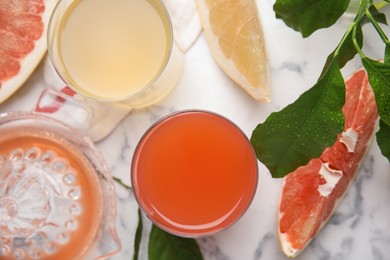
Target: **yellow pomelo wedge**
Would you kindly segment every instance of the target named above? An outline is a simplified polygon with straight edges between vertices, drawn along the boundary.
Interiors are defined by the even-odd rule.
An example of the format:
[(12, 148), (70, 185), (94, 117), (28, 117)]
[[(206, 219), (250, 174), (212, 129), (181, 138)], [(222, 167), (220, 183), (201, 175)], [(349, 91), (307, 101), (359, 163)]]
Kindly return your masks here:
[(46, 39), (46, 32), (49, 19), (57, 0), (0, 0), (0, 103), (2, 102), (15, 92), (29, 77), (41, 60), (47, 50)]
[(262, 26), (260, 22), (258, 11), (254, 0), (197, 0), (199, 12), (202, 22), (205, 36), (211, 51), (216, 61), (225, 72), (230, 77), (253, 97), (260, 101), (270, 102), (269, 85), (269, 80), (267, 58), (263, 34)]

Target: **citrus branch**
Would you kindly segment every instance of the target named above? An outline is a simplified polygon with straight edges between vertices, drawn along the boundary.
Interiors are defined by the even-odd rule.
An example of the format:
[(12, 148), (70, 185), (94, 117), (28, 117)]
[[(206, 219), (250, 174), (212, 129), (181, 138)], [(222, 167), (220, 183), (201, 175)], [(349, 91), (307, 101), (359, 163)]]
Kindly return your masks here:
[(365, 13), (368, 18), (373, 26), (380, 36), (382, 40), (385, 44), (389, 44), (389, 41), (386, 35), (375, 19), (372, 15), (368, 8), (365, 12)]
[(340, 42), (337, 46), (334, 52), (333, 58), (337, 58), (335, 57), (339, 56), (341, 48), (342, 48), (342, 46), (348, 37), (349, 35), (356, 25), (355, 21), (351, 23), (348, 28), (346, 32), (343, 36)]

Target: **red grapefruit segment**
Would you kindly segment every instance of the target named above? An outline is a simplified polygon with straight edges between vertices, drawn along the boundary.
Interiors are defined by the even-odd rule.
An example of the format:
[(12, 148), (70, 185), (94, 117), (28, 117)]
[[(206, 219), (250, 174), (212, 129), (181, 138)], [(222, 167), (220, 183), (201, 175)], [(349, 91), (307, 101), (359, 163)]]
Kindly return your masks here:
[(46, 42), (46, 30), (50, 15), (57, 0), (0, 0), (0, 103), (10, 96), (13, 93), (25, 82), (39, 63), (47, 49)]
[(37, 13), (35, 14), (43, 13), (45, 9), (45, 6), (47, 1), (39, 0), (27, 0), (29, 1), (23, 0), (4, 0), (0, 1), (0, 13), (3, 12), (10, 14), (15, 13)]
[(20, 71), (20, 64), (17, 60), (6, 57), (1, 52), (0, 54), (0, 92), (1, 90), (1, 81), (6, 80), (13, 77), (14, 76)]
[(27, 14), (23, 13), (13, 17), (8, 21), (8, 25), (15, 34), (22, 39), (37, 40), (42, 36), (44, 25), (42, 20), (40, 16), (35, 14)]
[(34, 49), (34, 42), (26, 38), (21, 37), (14, 33), (15, 32), (5, 31), (0, 31), (0, 46), (1, 50), (0, 51), (3, 57), (5, 55), (9, 59), (21, 59), (23, 58)]
[(365, 71), (361, 69), (354, 74), (346, 82), (346, 100), (342, 110), (345, 117), (344, 131), (339, 135), (335, 144), (331, 147), (327, 148), (319, 158), (312, 159), (307, 165), (303, 166), (286, 176), (281, 195), (279, 206), (279, 238), (282, 249), (287, 256), (294, 257), (307, 245), (323, 226), (332, 214), (336, 206), (348, 189), (363, 159), (369, 143), (374, 132), (375, 125), (378, 117), (374, 95)]

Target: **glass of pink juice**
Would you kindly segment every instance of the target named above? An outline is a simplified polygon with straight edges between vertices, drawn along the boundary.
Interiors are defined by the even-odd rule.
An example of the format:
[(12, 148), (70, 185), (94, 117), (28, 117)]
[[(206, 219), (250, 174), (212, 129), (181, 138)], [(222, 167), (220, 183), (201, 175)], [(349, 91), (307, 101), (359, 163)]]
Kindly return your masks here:
[(258, 166), (254, 151), (247, 137), (236, 125), (226, 118), (211, 112), (200, 110), (192, 110), (175, 113), (160, 120), (151, 127), (140, 140), (134, 154), (131, 171), (131, 180), (135, 196), (140, 206), (149, 218), (159, 227), (166, 231), (176, 235), (187, 237), (194, 237), (208, 235), (224, 229), (236, 222), (247, 210), (254, 196), (258, 180)]

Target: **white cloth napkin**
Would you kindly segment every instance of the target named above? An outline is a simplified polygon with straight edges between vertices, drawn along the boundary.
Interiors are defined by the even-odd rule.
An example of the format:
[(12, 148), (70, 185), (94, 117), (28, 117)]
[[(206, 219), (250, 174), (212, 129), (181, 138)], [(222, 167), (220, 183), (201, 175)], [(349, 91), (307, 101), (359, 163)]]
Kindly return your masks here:
[[(44, 79), (47, 88), (56, 90), (58, 96), (54, 98), (47, 96), (40, 99), (35, 109), (37, 112), (50, 114), (54, 117), (76, 127), (81, 128), (86, 127), (89, 135), (93, 141), (98, 142), (107, 136), (118, 124), (123, 118), (127, 116), (131, 109), (113, 105), (109, 105), (86, 98), (68, 88), (56, 72), (49, 58), (47, 56), (44, 62)], [(163, 0), (170, 14), (174, 31), (174, 35), (175, 41), (181, 51), (186, 52), (191, 47), (198, 37), (202, 29), (198, 14), (195, 0)], [(80, 102), (82, 106), (78, 107), (72, 100), (68, 100), (72, 96), (74, 101)]]
[(196, 40), (201, 32), (202, 28), (199, 16), (197, 10), (196, 0), (163, 0), (170, 14), (172, 22), (174, 28), (175, 40), (179, 48), (184, 52), (188, 50)]

